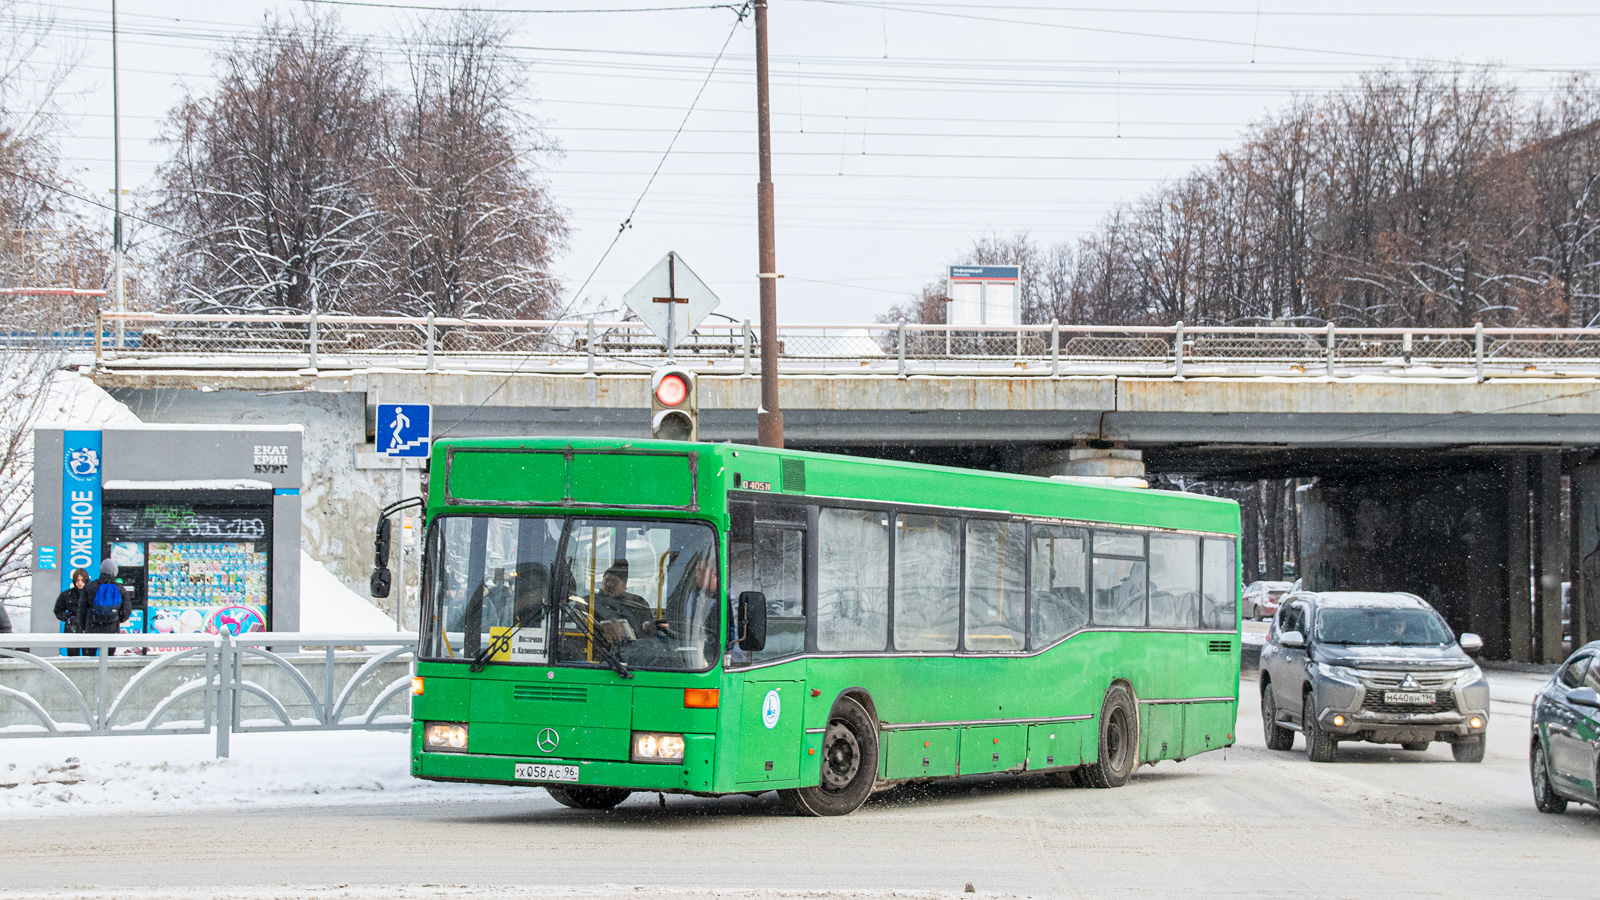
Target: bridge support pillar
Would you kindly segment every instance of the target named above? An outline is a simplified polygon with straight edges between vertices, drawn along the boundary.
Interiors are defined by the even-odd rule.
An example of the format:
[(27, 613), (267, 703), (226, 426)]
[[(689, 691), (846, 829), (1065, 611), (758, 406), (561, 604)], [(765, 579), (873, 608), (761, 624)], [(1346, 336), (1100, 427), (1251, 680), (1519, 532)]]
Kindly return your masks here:
[[(1344, 479), (1324, 478), (1302, 494), (1300, 523), (1302, 578), (1307, 590), (1408, 591), (1430, 601), (1457, 632), (1476, 632), (1484, 638), (1486, 659), (1526, 658), (1531, 649), (1528, 465), (1526, 457), (1509, 457), (1500, 466), (1489, 460), (1465, 461), (1430, 471), (1392, 472)], [(1518, 581), (1507, 573), (1522, 572), (1522, 637), (1516, 637), (1510, 596)], [(1515, 467), (1520, 459), (1522, 472), (1521, 519), (1517, 517)], [(1522, 537), (1519, 570), (1516, 535), (1520, 525)]]
[(1516, 455), (1508, 458), (1505, 465), (1507, 497), (1506, 536), (1506, 595), (1507, 599), (1506, 622), (1509, 656), (1513, 662), (1533, 662), (1533, 628), (1531, 582), (1531, 522), (1528, 460), (1526, 456)]
[(1115, 447), (1100, 448), (1086, 447), (1076, 447), (1068, 449), (1037, 452), (1029, 456), (1025, 466), (1027, 474), (1048, 477), (1082, 478), (1111, 483), (1146, 486), (1144, 464), (1141, 451)]

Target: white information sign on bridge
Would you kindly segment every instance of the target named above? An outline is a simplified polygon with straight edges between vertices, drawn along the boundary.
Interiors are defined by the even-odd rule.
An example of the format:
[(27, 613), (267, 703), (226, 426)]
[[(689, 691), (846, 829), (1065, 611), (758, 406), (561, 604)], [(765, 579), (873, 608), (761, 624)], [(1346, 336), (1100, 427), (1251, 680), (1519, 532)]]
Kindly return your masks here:
[(701, 281), (675, 252), (670, 252), (633, 287), (623, 295), (623, 302), (656, 335), (661, 338), (669, 354), (677, 344), (720, 304), (720, 299)]

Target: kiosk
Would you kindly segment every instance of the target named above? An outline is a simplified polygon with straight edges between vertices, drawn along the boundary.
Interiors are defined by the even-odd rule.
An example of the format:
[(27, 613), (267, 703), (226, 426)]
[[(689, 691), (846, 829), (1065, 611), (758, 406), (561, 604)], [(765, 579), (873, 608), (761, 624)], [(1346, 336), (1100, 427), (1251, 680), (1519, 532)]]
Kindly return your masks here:
[(103, 558), (117, 562), (120, 580), (132, 596), (134, 612), (122, 631), (176, 634), (299, 630), (302, 426), (216, 426), (152, 425), (127, 427), (35, 429), (32, 631), (60, 631), (52, 611), (56, 595), (70, 584), (71, 570), (83, 567), (93, 579)]

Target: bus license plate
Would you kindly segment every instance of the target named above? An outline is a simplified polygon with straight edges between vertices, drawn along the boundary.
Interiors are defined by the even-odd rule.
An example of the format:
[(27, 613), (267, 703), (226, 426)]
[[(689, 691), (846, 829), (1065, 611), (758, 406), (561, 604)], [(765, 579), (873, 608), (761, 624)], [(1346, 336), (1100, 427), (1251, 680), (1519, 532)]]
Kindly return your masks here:
[(1436, 702), (1436, 692), (1422, 692), (1386, 691), (1384, 695), (1385, 702), (1391, 704), (1422, 705), (1430, 705)]
[(574, 782), (579, 781), (579, 767), (574, 765), (557, 765), (522, 763), (515, 764), (514, 777), (518, 780)]

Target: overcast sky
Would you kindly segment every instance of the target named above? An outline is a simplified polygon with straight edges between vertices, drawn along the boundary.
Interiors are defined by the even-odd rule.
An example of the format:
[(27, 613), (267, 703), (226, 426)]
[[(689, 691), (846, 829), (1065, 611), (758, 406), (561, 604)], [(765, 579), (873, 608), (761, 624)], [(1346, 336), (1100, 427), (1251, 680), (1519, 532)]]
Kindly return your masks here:
[[(983, 231), (1027, 231), (1046, 244), (1088, 231), (1118, 201), (1130, 200), (1233, 146), (1244, 126), (1299, 94), (1335, 91), (1369, 69), (1424, 61), (1497, 62), (1526, 92), (1544, 92), (1559, 71), (1600, 67), (1600, 8), (1592, 0), (1501, 2), (1186, 0), (1084, 0), (1073, 6), (1032, 0), (773, 0), (770, 15), (780, 317), (793, 322), (864, 322), (941, 273)], [(573, 240), (556, 267), (570, 293), (596, 268), (732, 32), (727, 50), (641, 207), (584, 292), (594, 303), (619, 296), (668, 250), (675, 250), (723, 298), (719, 313), (756, 317), (754, 33), (727, 9), (562, 13), (533, 11), (696, 6), (696, 0), (478, 0), (479, 5), (505, 10), (520, 55), (531, 63), (528, 102), (565, 152), (545, 161), (551, 193), (570, 213)], [(308, 1), (121, 0), (119, 9), (124, 186), (145, 193), (165, 150), (155, 142), (163, 117), (187, 91), (205, 93), (212, 82), (213, 54), (274, 11), (306, 13)], [(72, 169), (97, 196), (110, 197), (112, 148), (109, 3), (52, 3), (60, 39), (78, 42), (84, 56), (65, 98), (74, 134), (63, 145)], [(397, 28), (419, 15), (400, 3), (315, 3), (383, 51)]]

